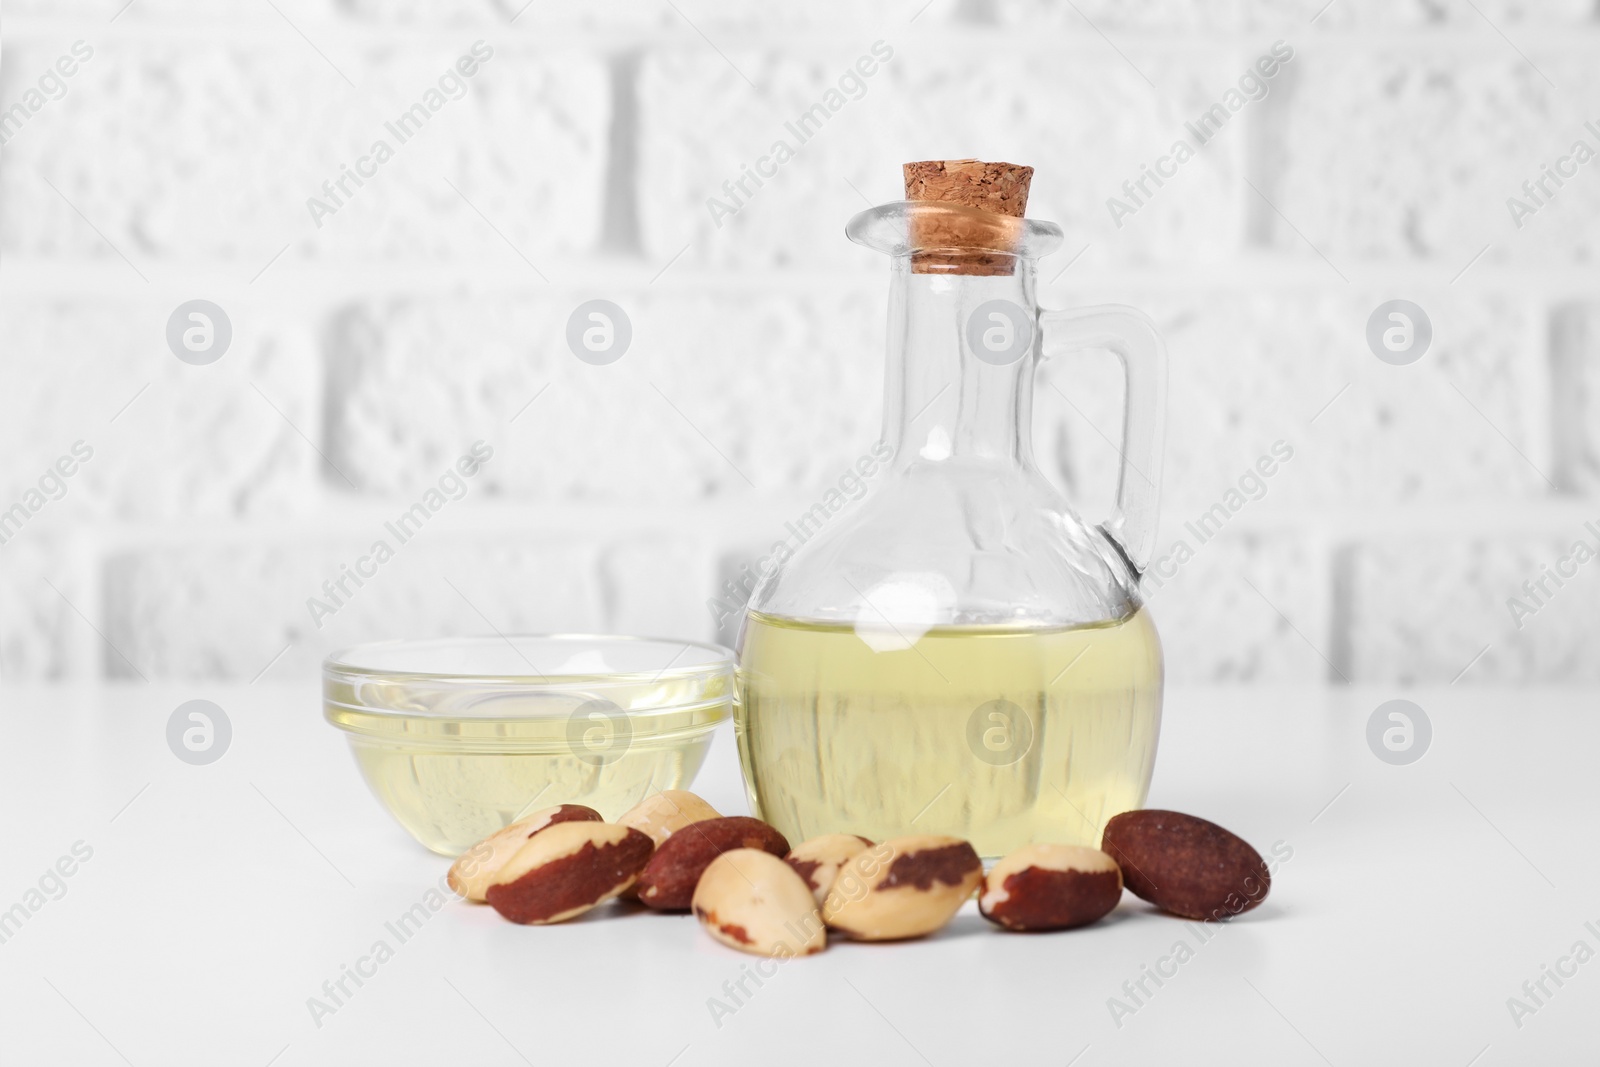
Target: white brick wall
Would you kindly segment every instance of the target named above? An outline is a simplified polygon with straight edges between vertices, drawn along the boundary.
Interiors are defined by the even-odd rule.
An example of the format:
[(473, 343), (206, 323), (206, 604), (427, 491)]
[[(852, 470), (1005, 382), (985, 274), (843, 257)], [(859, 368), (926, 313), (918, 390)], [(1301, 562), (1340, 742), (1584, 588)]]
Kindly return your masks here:
[[(1031, 213), (1067, 227), (1066, 249), (1040, 273), (1047, 305), (1120, 301), (1146, 307), (1165, 330), (1173, 361), (1163, 553), (1278, 439), (1296, 450), (1262, 496), (1150, 591), (1176, 681), (1361, 683), (1596, 681), (1598, 562), (1586, 565), (1518, 628), (1505, 604), (1600, 519), (1600, 160), (1583, 168), (1519, 231), (1504, 204), (1599, 118), (1600, 18), (1593, 0), (1340, 0), (1327, 7), (1298, 0), (952, 0), (754, 5), (726, 0), (529, 6), (518, 0), (278, 0), (277, 6), (135, 0), (13, 0), (7, 4), (0, 108), (10, 108), (79, 39), (95, 53), (0, 149), (0, 509), (11, 506), (79, 439), (95, 454), (0, 552), (0, 672), (5, 679), (236, 678), (309, 672), (330, 647), (380, 637), (522, 628), (720, 635), (705, 602), (878, 435), (885, 263), (842, 239), (850, 214), (897, 195), (901, 161), (958, 154), (1015, 159), (1038, 167)], [(1097, 518), (1113, 493), (1121, 390), (1109, 362), (1091, 357), (1041, 368), (1033, 431), (1042, 464)], [(496, 450), (470, 487), (319, 629), (305, 603), (476, 439)], [(1105, 204), (1278, 38), (1296, 51), (1269, 89), (1119, 229)], [(895, 56), (737, 215), (717, 228), (704, 205), (880, 39)], [(305, 203), (480, 39), (494, 56), (320, 228)], [(167, 314), (195, 296), (220, 302), (235, 326), (231, 351), (210, 367), (178, 363), (163, 343)], [(1378, 363), (1363, 340), (1370, 310), (1397, 296), (1421, 303), (1435, 326), (1433, 349), (1408, 368)], [(590, 367), (565, 349), (566, 316), (591, 297), (616, 301), (633, 321), (633, 347), (618, 364)]]
[(29, 522), (67, 527), (65, 520), (163, 520), (181, 524), (200, 518), (228, 518), (308, 510), (317, 496), (317, 457), (292, 427), (314, 428), (323, 387), (320, 358), (310, 323), (283, 314), (271, 301), (229, 300), (234, 336), (225, 358), (209, 367), (189, 366), (174, 359), (164, 342), (165, 319), (180, 300), (148, 296), (136, 279), (122, 296), (15, 296), (4, 303), (8, 387), (0, 397), (0, 446), (6, 458), (0, 481), (0, 498), (9, 506), (57, 458), (81, 438), (94, 454), (68, 481), (67, 494)]
[[(255, 536), (139, 548), (108, 558), (105, 569), (106, 637), (113, 647), (101, 664), (112, 677), (184, 677), (253, 679), (283, 653), (272, 671), (314, 671), (323, 653), (357, 642), (427, 634), (634, 631), (653, 627), (694, 637), (706, 629), (700, 597), (710, 578), (694, 546), (668, 537), (601, 542), (581, 537), (462, 530), (471, 521), (442, 513), (410, 543), (398, 544), (375, 515), (368, 532), (334, 539), (285, 532), (271, 542)], [(395, 556), (341, 604), (322, 593), (323, 582), (337, 578), (381, 536), (397, 547)], [(332, 616), (314, 619), (305, 603), (312, 595), (337, 608)]]
[(1367, 51), (1326, 54), (1312, 47), (1294, 68), (1292, 83), (1269, 105), (1286, 111), (1280, 123), (1284, 166), (1261, 188), (1283, 214), (1268, 219), (1269, 245), (1288, 254), (1308, 255), (1307, 241), (1352, 278), (1372, 261), (1437, 262), (1452, 275), (1488, 244), (1487, 260), (1535, 268), (1594, 262), (1600, 231), (1592, 224), (1600, 207), (1600, 182), (1586, 181), (1583, 171), (1519, 231), (1504, 201), (1581, 136), (1597, 141), (1582, 128), (1600, 112), (1586, 109), (1600, 82), (1593, 49), (1531, 45), (1526, 62), (1508, 47), (1457, 50), (1419, 49), (1413, 40)]
[[(1468, 676), (1487, 683), (1514, 683), (1532, 679), (1591, 684), (1600, 679), (1600, 663), (1593, 654), (1593, 636), (1600, 625), (1600, 603), (1593, 594), (1595, 560), (1582, 565), (1568, 585), (1548, 581), (1538, 603), (1520, 588), (1525, 580), (1538, 581), (1580, 538), (1593, 546), (1597, 535), (1575, 522), (1569, 528), (1543, 535), (1380, 537), (1359, 545), (1340, 562), (1342, 595), (1349, 600), (1344, 612), (1360, 623), (1349, 628), (1347, 669), (1360, 677), (1394, 679), (1404, 682), (1450, 683), (1472, 663)], [(1512, 595), (1537, 612), (1519, 619), (1506, 606)], [(1418, 600), (1434, 606), (1432, 614), (1418, 619), (1407, 607)], [(1600, 508), (1592, 508), (1596, 529), (1600, 529)]]
[[(507, 459), (488, 465), (482, 479), (497, 494), (528, 500), (591, 499), (650, 505), (747, 492), (805, 491), (830, 479), (877, 435), (881, 411), (881, 301), (866, 293), (721, 292), (710, 278), (688, 286), (613, 286), (600, 290), (540, 290), (462, 298), (362, 301), (337, 310), (327, 337), (331, 393), (341, 398), (331, 414), (337, 465), (365, 490), (398, 491), (425, 479), (476, 436), (505, 442)], [(627, 313), (634, 329), (630, 349), (618, 363), (596, 367), (576, 360), (566, 345), (565, 328), (570, 311), (601, 290)]]

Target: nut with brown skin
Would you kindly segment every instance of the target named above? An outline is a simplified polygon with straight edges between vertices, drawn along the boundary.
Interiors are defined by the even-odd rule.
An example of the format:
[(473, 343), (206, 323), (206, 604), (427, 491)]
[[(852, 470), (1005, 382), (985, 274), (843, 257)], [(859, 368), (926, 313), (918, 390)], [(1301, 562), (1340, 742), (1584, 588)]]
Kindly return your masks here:
[(819, 953), (826, 945), (825, 927), (810, 890), (797, 873), (783, 860), (763, 850), (742, 848), (721, 853), (706, 867), (693, 894), (691, 909), (711, 936), (729, 947), (752, 954), (783, 959)]
[(823, 905), (823, 916), (829, 926), (859, 940), (877, 941), (913, 938), (932, 933), (949, 922), (983, 879), (982, 863), (970, 843), (957, 838), (937, 835), (899, 837), (865, 849), (841, 867)]
[(700, 797), (685, 790), (664, 790), (645, 799), (616, 820), (618, 824), (634, 828), (648, 835), (658, 846), (675, 832), (690, 824), (720, 817), (719, 813)]
[(554, 825), (531, 837), (497, 873), (486, 893), (487, 902), (506, 919), (522, 924), (546, 924), (566, 921), (613, 897), (632, 885), (654, 849), (649, 837), (631, 828), (605, 823), (580, 821)]
[(873, 844), (869, 839), (852, 834), (826, 834), (808, 840), (797, 846), (785, 857), (786, 861), (807, 884), (819, 906), (823, 904), (838, 872), (845, 863)]
[(638, 881), (638, 900), (656, 910), (685, 910), (690, 907), (696, 886), (702, 874), (716, 857), (733, 849), (754, 848), (781, 857), (790, 850), (786, 839), (770, 825), (750, 817), (736, 816), (699, 821), (675, 833), (659, 846), (640, 874)]
[(1271, 883), (1270, 872), (1258, 852), (1235, 834), (1204, 819), (1170, 811), (1150, 809), (1124, 812), (1110, 819), (1103, 834), (1102, 847), (1121, 867), (1126, 887), (1137, 896), (1175, 915), (1198, 920), (1223, 920), (1253, 909), (1268, 895)]
[(1122, 894), (1122, 875), (1115, 859), (1098, 849), (1060, 844), (1033, 844), (1014, 851), (995, 865), (988, 874), (978, 903), (982, 915), (1008, 930), (1033, 931), (1069, 929), (1095, 922), (1115, 908)]
[(448, 872), (447, 880), (451, 889), (466, 900), (478, 903), (486, 902), (485, 894), (496, 873), (531, 837), (553, 825), (574, 821), (600, 822), (603, 817), (594, 809), (578, 804), (563, 804), (539, 810), (506, 826), (473, 846), (459, 856)]

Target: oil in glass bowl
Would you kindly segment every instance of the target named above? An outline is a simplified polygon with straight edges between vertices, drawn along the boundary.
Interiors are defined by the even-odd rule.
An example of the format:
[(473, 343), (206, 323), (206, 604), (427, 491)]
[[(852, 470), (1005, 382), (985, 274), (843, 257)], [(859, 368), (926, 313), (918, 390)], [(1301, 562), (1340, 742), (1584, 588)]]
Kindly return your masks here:
[(716, 726), (728, 716), (732, 690), (731, 653), (699, 643), (566, 635), (383, 643), (356, 648), (331, 657), (324, 665), (324, 716), (345, 733), (363, 779), (394, 818), (426, 848), (452, 856), (532, 810), (560, 803), (580, 803), (612, 820), (652, 792), (688, 785), (704, 760)]

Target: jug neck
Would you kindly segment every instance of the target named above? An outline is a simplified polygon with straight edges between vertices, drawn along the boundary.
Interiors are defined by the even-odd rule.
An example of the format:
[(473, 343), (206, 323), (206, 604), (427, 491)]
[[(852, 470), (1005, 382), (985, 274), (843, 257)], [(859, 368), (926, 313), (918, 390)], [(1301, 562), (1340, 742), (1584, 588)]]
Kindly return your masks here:
[[(1037, 312), (1031, 259), (1016, 257), (1013, 272), (1000, 274), (921, 273), (914, 270), (911, 255), (894, 259), (889, 310), (884, 437), (895, 449), (896, 468), (954, 460), (988, 462), (1003, 466), (1032, 466), (1030, 427), (1033, 373), (1037, 352)], [(985, 347), (974, 351), (974, 339)]]

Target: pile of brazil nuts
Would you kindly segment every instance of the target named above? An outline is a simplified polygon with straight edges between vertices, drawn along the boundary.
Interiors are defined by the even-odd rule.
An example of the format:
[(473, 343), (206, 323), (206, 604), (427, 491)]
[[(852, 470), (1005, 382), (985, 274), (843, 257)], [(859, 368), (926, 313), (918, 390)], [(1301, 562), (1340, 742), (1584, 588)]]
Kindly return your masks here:
[(780, 832), (756, 818), (722, 816), (696, 794), (669, 789), (649, 798), (610, 824), (584, 805), (563, 804), (538, 811), (501, 829), (462, 854), (448, 872), (449, 886), (467, 900), (489, 905), (509, 921), (525, 924), (562, 923), (614, 898), (631, 898), (656, 911), (693, 912), (710, 936), (736, 950), (783, 959), (820, 953), (830, 932), (863, 941), (898, 941), (931, 934), (947, 924), (976, 891), (981, 915), (1008, 931), (1070, 930), (1095, 922), (1115, 908), (1124, 889), (1170, 913), (1198, 920), (1222, 920), (1255, 908), (1271, 889), (1269, 869), (1253, 847), (1220, 826), (1192, 816), (1154, 809), (1126, 812), (1109, 820), (1100, 849), (1060, 844), (1029, 844), (1001, 859), (987, 874), (971, 843), (948, 835), (911, 835), (878, 842), (850, 834), (825, 834), (792, 847)]

